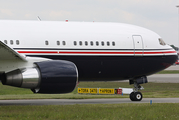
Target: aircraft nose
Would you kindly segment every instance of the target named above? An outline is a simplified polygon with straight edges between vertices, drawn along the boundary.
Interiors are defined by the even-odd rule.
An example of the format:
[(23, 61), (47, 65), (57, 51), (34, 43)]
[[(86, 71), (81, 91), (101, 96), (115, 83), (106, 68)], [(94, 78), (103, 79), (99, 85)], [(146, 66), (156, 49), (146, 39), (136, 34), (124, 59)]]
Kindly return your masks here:
[(170, 57), (171, 59), (172, 64), (174, 64), (179, 58), (178, 53), (175, 49), (171, 47), (172, 49)]

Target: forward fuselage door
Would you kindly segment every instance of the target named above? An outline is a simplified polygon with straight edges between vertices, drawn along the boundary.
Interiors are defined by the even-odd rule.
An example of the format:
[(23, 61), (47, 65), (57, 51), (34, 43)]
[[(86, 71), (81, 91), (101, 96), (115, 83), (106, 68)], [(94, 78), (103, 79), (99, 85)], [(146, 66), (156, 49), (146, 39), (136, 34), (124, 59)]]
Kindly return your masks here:
[(143, 56), (144, 52), (143, 41), (142, 36), (138, 35), (134, 35), (131, 37), (133, 37), (134, 51), (134, 55), (137, 56)]

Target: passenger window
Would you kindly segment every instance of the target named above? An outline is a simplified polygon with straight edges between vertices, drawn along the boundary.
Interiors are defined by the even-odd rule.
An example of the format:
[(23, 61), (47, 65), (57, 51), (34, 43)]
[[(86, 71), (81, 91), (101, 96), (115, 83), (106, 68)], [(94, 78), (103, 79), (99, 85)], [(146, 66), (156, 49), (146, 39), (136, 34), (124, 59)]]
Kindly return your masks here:
[(57, 41), (57, 45), (60, 45), (60, 41)]
[(98, 40), (97, 42), (96, 40), (96, 46), (100, 45), (99, 44)]
[(19, 40), (16, 40), (16, 44), (19, 45), (20, 44)]
[(90, 42), (91, 46), (93, 46), (93, 41)]
[(63, 45), (66, 45), (66, 42), (64, 41), (62, 41)]
[(82, 41), (81, 42), (80, 40), (79, 45), (82, 45)]
[(77, 42), (75, 40), (74, 43), (75, 47), (77, 44)]
[(115, 46), (115, 42), (113, 40), (112, 45)]
[(7, 44), (8, 44), (6, 39), (5, 41), (4, 39), (4, 43)]
[(102, 40), (101, 45), (104, 46), (104, 42)]
[(45, 41), (45, 45), (49, 45), (49, 42), (47, 41)]
[(107, 46), (110, 46), (110, 42), (107, 42)]
[(86, 40), (85, 43), (86, 47), (88, 44), (88, 42)]
[(10, 44), (13, 45), (13, 40), (10, 40)]

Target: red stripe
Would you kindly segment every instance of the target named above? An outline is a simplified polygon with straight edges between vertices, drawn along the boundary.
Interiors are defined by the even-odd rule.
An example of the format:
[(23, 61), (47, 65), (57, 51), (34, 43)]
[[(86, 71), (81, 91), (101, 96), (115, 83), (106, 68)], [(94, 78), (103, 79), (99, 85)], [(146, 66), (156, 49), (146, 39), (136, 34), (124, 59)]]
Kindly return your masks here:
[(59, 53), (56, 51), (18, 51), (18, 53), (42, 53), (43, 54), (50, 53), (54, 54), (55, 53)]
[(172, 53), (176, 53), (176, 51), (166, 51), (164, 52), (144, 52), (144, 54), (161, 54)]
[[(134, 54), (134, 52), (66, 52), (60, 51), (62, 52), (59, 52), (59, 54)], [(42, 54), (58, 54), (58, 52), (58, 51), (17, 51), (20, 53), (27, 53)], [(164, 52), (135, 52), (135, 54), (161, 54), (172, 53), (176, 53), (176, 51), (166, 51)]]
[(134, 52), (59, 52), (59, 54), (134, 54)]

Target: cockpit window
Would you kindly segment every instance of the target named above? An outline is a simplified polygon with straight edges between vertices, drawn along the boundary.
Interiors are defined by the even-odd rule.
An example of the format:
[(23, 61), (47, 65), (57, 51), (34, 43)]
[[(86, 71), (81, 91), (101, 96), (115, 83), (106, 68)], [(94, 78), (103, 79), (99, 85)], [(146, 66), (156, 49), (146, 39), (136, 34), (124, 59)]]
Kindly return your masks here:
[(160, 45), (164, 45), (163, 46), (167, 44), (160, 38), (159, 37), (159, 41)]

